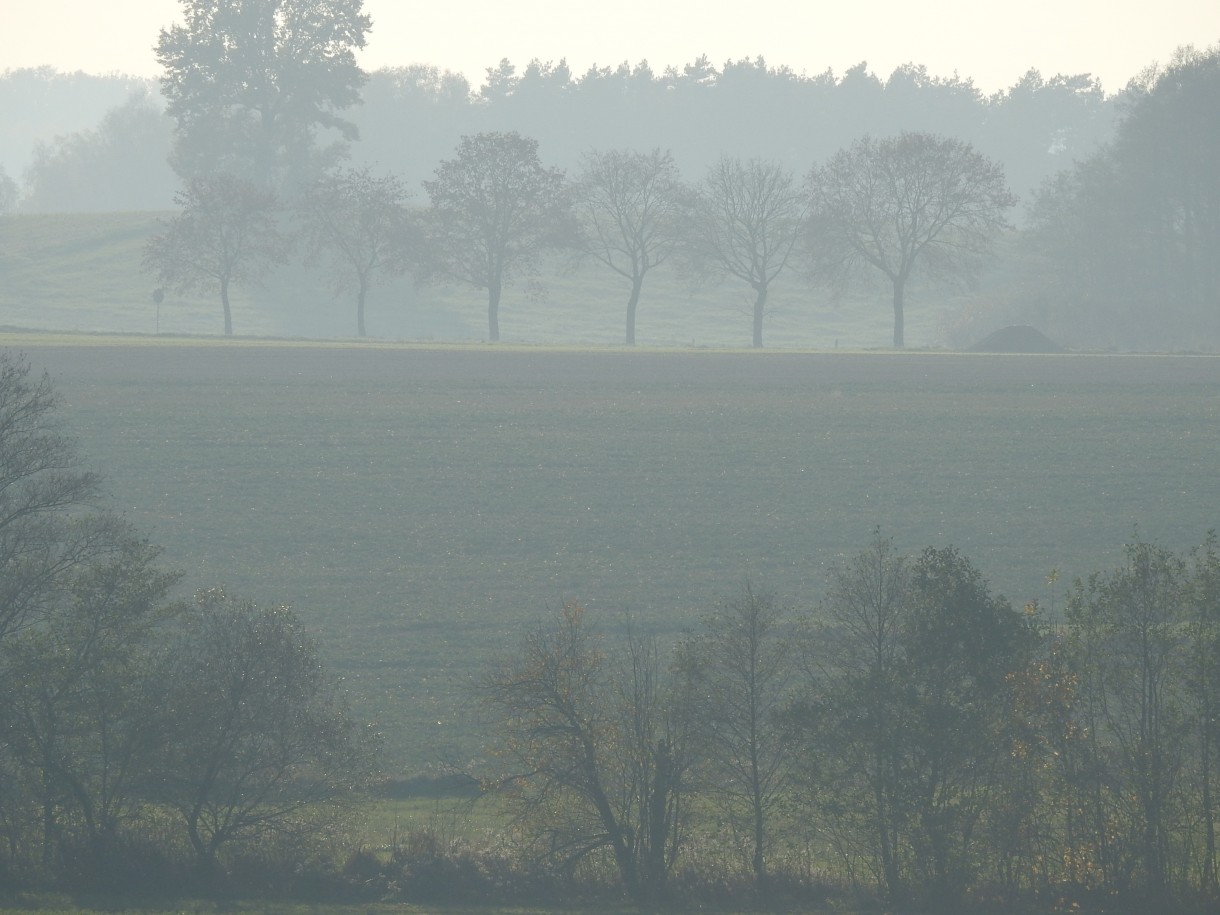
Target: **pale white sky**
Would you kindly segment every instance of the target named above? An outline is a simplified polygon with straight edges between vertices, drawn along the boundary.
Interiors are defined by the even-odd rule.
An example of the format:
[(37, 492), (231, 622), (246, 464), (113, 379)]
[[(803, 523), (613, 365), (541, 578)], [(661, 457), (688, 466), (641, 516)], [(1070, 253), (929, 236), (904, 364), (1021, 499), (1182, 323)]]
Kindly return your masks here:
[[(933, 75), (970, 77), (985, 94), (1007, 87), (1033, 66), (1046, 75), (1092, 72), (1112, 94), (1150, 62), (1167, 60), (1178, 45), (1210, 46), (1220, 41), (1220, 0), (959, 0), (881, 0), (829, 3), (810, 0), (636, 0), (445, 0), (422, 3), (409, 0), (364, 0), (375, 24), (361, 62), (366, 69), (426, 62), (466, 73), (477, 88), (487, 68), (506, 56), (522, 69), (531, 58), (555, 61), (565, 57), (577, 75), (594, 63), (610, 66), (647, 59), (655, 71), (685, 64), (705, 52), (717, 66), (729, 58), (764, 56), (769, 63), (812, 74), (831, 68), (838, 74), (864, 59), (882, 79), (901, 63), (925, 64)], [(179, 0), (0, 0), (0, 70), (47, 64), (62, 70), (157, 76), (152, 49), (161, 28), (179, 20)]]

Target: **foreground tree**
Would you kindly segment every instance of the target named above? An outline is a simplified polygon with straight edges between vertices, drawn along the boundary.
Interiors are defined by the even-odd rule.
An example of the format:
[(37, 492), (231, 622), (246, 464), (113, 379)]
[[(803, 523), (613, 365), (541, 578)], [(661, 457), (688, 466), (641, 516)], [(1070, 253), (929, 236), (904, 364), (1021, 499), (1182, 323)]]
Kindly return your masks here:
[(924, 549), (911, 566), (910, 611), (903, 628), (903, 728), (903, 791), (913, 818), (912, 845), (916, 870), (936, 902), (954, 901), (975, 876), (977, 863), (972, 847), (976, 826), (987, 812), (991, 788), (997, 783), (1008, 748), (1003, 738), (1013, 703), (1012, 678), (1030, 666), (1038, 639), (1026, 616), (992, 591), (978, 570), (954, 549)]
[(362, 0), (181, 0), (185, 22), (161, 31), (155, 54), (165, 71), (161, 81), (169, 115), (177, 120), (177, 136), (172, 165), (186, 179), (223, 172), (234, 173), (265, 188), (282, 188), (286, 181), (298, 183), (318, 168), (315, 136), (319, 129), (337, 131), (344, 140), (355, 139), (355, 128), (339, 114), (359, 101), (359, 91), (366, 78), (356, 63), (355, 52), (363, 48), (372, 20), (362, 12)]
[(723, 603), (719, 612), (706, 618), (699, 630), (678, 648), (676, 662), (688, 699), (684, 706), (691, 716), (690, 735), (707, 770), (707, 789), (723, 803), (732, 820), (743, 825), (752, 845), (751, 865), (757, 887), (765, 890), (767, 853), (772, 839), (769, 828), (773, 812), (781, 803), (787, 790), (792, 744), (784, 739), (780, 711), (791, 701), (795, 660), (790, 632), (784, 624), (783, 607), (772, 593), (757, 593), (747, 580), (739, 595)]
[(594, 152), (586, 156), (584, 169), (576, 184), (576, 210), (584, 230), (581, 241), (582, 250), (629, 281), (631, 288), (627, 304), (625, 344), (634, 346), (637, 309), (645, 277), (654, 268), (668, 261), (677, 247), (684, 192), (677, 166), (670, 155), (657, 150), (648, 153), (617, 151)]
[(1005, 213), (1018, 201), (1007, 189), (1002, 168), (961, 141), (924, 133), (904, 133), (894, 138), (862, 138), (808, 174), (807, 183), (811, 204), (810, 243), (815, 272), (842, 286), (861, 273), (880, 271), (891, 285), (894, 321), (893, 346), (904, 346), (904, 303), (907, 284), (919, 267), (936, 277), (954, 278), (972, 275), (997, 232), (1006, 227)]
[(229, 293), (232, 282), (257, 282), (272, 264), (284, 263), (290, 246), (278, 226), (279, 205), (273, 193), (232, 175), (219, 174), (210, 177), (190, 179), (174, 199), (182, 211), (145, 245), (143, 269), (154, 274), (159, 285), (180, 292), (218, 290), (222, 306), (225, 335), (233, 335), (233, 325)]
[(1170, 889), (1171, 874), (1182, 861), (1174, 805), (1185, 802), (1183, 771), (1187, 763), (1185, 749), (1193, 724), (1187, 716), (1188, 695), (1190, 595), (1186, 564), (1180, 557), (1147, 542), (1129, 544), (1122, 567), (1077, 583), (1065, 610), (1076, 675), (1080, 678), (1080, 714), (1089, 731), (1092, 757), (1086, 796), (1104, 797), (1112, 813), (1098, 815), (1093, 822), (1095, 847), (1112, 873), (1133, 874), (1154, 897), (1164, 898)]
[(1216, 534), (1213, 530), (1192, 556), (1192, 576), (1189, 593), (1191, 622), (1189, 626), (1190, 656), (1188, 664), (1187, 691), (1190, 698), (1190, 714), (1196, 733), (1194, 745), (1196, 760), (1203, 834), (1202, 860), (1200, 881), (1202, 888), (1215, 894), (1220, 887), (1220, 852), (1217, 841), (1217, 753), (1220, 749), (1220, 554)]
[(488, 335), (492, 342), (500, 340), (499, 309), (503, 287), (518, 273), (531, 274), (541, 251), (567, 243), (571, 230), (570, 203), (562, 170), (544, 168), (537, 155), (537, 141), (512, 132), (463, 136), (454, 158), (441, 162), (433, 179), (423, 182), (432, 206), (427, 224), (429, 242), (425, 272), (488, 291)]
[(29, 364), (6, 351), (0, 353), (0, 641), (49, 612), (64, 595), (65, 575), (108, 548), (113, 527), (110, 519), (86, 517), (86, 508), (99, 492), (99, 477), (81, 468), (73, 441), (61, 433), (55, 412), (59, 403), (48, 376), (31, 377)]
[[(906, 815), (901, 762), (904, 727), (901, 697), (900, 667), (903, 656), (902, 631), (910, 612), (911, 580), (908, 562), (878, 530), (868, 548), (832, 567), (826, 598), (811, 643), (810, 666), (816, 676), (815, 700), (799, 710), (796, 732), (823, 754), (822, 774), (842, 783), (839, 799), (845, 807), (857, 806), (863, 827), (863, 837), (842, 844), (846, 847), (862, 846), (868, 850), (891, 904), (904, 904), (908, 890), (909, 868), (904, 864)], [(810, 774), (815, 783), (820, 780), (817, 772)]]
[(751, 310), (754, 348), (763, 346), (763, 326), (771, 284), (790, 265), (792, 254), (803, 229), (807, 204), (790, 171), (779, 163), (753, 159), (749, 161), (723, 156), (708, 172), (693, 201), (686, 238), (686, 253), (692, 270), (698, 273), (731, 277), (747, 282), (754, 294)]
[(83, 848), (95, 873), (102, 873), (126, 813), (130, 812), (146, 758), (150, 702), (136, 709), (147, 632), (174, 577), (154, 569), (157, 552), (118, 518), (92, 509), (100, 490), (97, 476), (81, 468), (73, 441), (63, 433), (56, 415), (58, 400), (47, 376), (33, 376), (26, 361), (7, 352), (0, 352), (0, 698), (0, 824), (5, 828), (6, 861), (41, 849), (44, 864), (68, 846)]
[(542, 624), (526, 633), (518, 651), (493, 668), (480, 686), (487, 706), (499, 723), (498, 753), (513, 767), (504, 780), (519, 819), (559, 866), (570, 868), (596, 852), (609, 850), (625, 889), (641, 905), (660, 903), (681, 839), (686, 749), (679, 719), (669, 715), (656, 647), (646, 640), (629, 639), (621, 653), (609, 654), (601, 637), (589, 629), (583, 608), (568, 604), (553, 625)]
[(374, 772), (376, 740), (354, 720), (319, 664), (317, 647), (293, 613), (286, 607), (262, 608), (215, 590), (200, 593), (195, 611), (184, 616), (179, 640), (167, 657), (165, 708), (169, 711), (157, 797), (181, 816), (203, 874), (213, 873), (220, 849), (227, 844), (276, 833), (306, 835), (317, 826), (318, 819), (350, 799)]
[(124, 824), (131, 820), (153, 781), (153, 765), (163, 734), (163, 717), (159, 711), (165, 685), (157, 677), (158, 626), (173, 612), (166, 595), (179, 577), (155, 567), (160, 551), (117, 523), (111, 549), (67, 575), (62, 599), (48, 616), (0, 646), (0, 689), (6, 697), (8, 749), (23, 769), (35, 776), (26, 780), (39, 815), (43, 864), (49, 864), (59, 852), (70, 858), (81, 849), (90, 878), (105, 886), (114, 877)]
[(1038, 639), (1025, 616), (992, 592), (978, 571), (954, 549), (926, 549), (910, 564), (893, 554), (890, 542), (878, 537), (868, 550), (836, 569), (827, 605), (829, 624), (815, 633), (811, 697), (793, 711), (791, 722), (807, 758), (819, 763), (805, 778), (826, 799), (821, 812), (837, 824), (836, 843), (848, 857), (869, 849), (867, 865), (877, 873), (892, 901), (903, 902), (918, 894), (933, 906), (954, 906), (976, 877), (982, 860), (975, 840), (1003, 773), (1009, 746), (1005, 739), (1014, 704), (1014, 680), (1030, 666)]
[(418, 246), (406, 202), (409, 195), (399, 180), (391, 175), (375, 177), (365, 168), (339, 171), (316, 181), (302, 197), (299, 208), (308, 238), (310, 255), (315, 260), (323, 260), (333, 281), (336, 294), (355, 292), (357, 334), (366, 337), (365, 310), (367, 295), (383, 274), (401, 274), (407, 267), (408, 258)]

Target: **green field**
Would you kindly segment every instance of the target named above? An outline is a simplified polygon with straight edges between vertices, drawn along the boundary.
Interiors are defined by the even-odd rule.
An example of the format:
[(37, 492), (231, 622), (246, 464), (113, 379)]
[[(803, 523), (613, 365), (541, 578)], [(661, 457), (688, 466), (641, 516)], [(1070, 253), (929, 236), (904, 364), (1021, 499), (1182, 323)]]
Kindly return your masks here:
[(1045, 581), (1052, 567), (1069, 579), (1114, 564), (1133, 533), (1181, 550), (1220, 525), (1220, 357), (889, 355), (297, 345), (101, 341), (60, 346), (53, 338), (16, 335), (35, 367), (49, 369), (88, 461), (108, 477), (111, 504), (166, 548), (165, 562), (186, 572), (189, 588), (220, 584), (259, 601), (292, 603), (321, 637), (328, 661), (386, 733), (392, 771), (413, 772), (442, 761), (466, 764), (480, 754), (468, 689), (491, 653), (515, 642), (523, 624), (569, 599), (584, 602), (596, 620), (615, 627), (630, 617), (665, 636), (676, 634), (749, 575), (803, 612), (816, 608), (829, 562), (862, 547), (878, 524), (904, 550), (955, 544), (1013, 601), (1063, 602)]

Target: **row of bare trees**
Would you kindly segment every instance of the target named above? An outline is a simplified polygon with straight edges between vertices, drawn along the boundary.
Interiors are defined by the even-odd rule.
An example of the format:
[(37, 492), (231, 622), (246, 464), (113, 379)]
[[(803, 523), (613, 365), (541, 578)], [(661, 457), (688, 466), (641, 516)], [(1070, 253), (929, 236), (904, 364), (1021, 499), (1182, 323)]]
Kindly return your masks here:
[[(751, 290), (752, 345), (762, 347), (768, 295), (779, 276), (800, 264), (813, 279), (840, 289), (873, 271), (883, 275), (893, 292), (894, 346), (903, 346), (904, 290), (917, 271), (952, 278), (971, 274), (1016, 201), (1007, 189), (1001, 169), (960, 141), (924, 134), (906, 134), (885, 140), (862, 139), (807, 175), (804, 183), (778, 162), (722, 157), (697, 186), (686, 186), (668, 152), (590, 152), (580, 175), (569, 183), (562, 171), (542, 165), (535, 140), (512, 133), (486, 133), (463, 138), (454, 157), (441, 163), (424, 187), (430, 206), (420, 213), (409, 208), (407, 189), (393, 176), (376, 177), (366, 170), (339, 170), (302, 191), (293, 208), (310, 261), (328, 263), (338, 291), (355, 295), (358, 333), (365, 336), (364, 306), (369, 289), (380, 277), (410, 271), (420, 280), (454, 281), (486, 291), (489, 340), (500, 340), (500, 300), (506, 284), (535, 275), (542, 252), (560, 251), (593, 260), (622, 277), (628, 285), (625, 341), (634, 344), (637, 312), (648, 273), (674, 260), (694, 282), (735, 280)], [(193, 179), (178, 198), (182, 210), (146, 248), (146, 265), (164, 284), (178, 289), (219, 288), (227, 335), (233, 332), (228, 288), (287, 258), (291, 240), (274, 193), (229, 175)]]
[(1141, 541), (1128, 546), (1122, 566), (1074, 584), (1059, 622), (1034, 605), (1014, 609), (955, 549), (929, 549), (907, 558), (879, 534), (865, 550), (834, 565), (823, 606), (808, 618), (794, 618), (773, 595), (746, 586), (664, 656), (653, 639), (600, 625), (574, 604), (530, 631), (483, 679), (482, 693), (497, 728), (496, 757), (503, 766), (500, 782), (537, 853), (570, 871), (602, 861), (615, 868), (627, 893), (645, 906), (662, 902), (686, 852), (710, 835), (729, 836), (759, 893), (778, 893), (799, 875), (822, 873), (901, 905), (954, 906), (972, 898), (1119, 899), (1150, 906), (1218, 898), (1216, 831), (1220, 684), (1220, 555), (1214, 535), (1185, 557)]
[(25, 361), (0, 352), (0, 889), (41, 877), (94, 886), (131, 887), (159, 872), (168, 890), (185, 875), (213, 879), (229, 848), (279, 838), (302, 846), (372, 772), (376, 742), (355, 720), (319, 666), (317, 647), (290, 609), (258, 606), (212, 589), (190, 601), (173, 597), (180, 576), (160, 567), (158, 551), (121, 519), (92, 508), (99, 494), (98, 477), (80, 467), (71, 439), (63, 435), (56, 420), (56, 398), (47, 378), (32, 376)]

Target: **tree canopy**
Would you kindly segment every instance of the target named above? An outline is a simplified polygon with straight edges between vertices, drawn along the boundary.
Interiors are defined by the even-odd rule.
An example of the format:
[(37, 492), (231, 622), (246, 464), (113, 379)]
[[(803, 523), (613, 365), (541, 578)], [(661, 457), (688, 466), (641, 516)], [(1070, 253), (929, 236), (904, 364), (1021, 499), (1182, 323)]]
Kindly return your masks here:
[(308, 240), (310, 258), (321, 259), (333, 281), (336, 294), (355, 292), (357, 334), (366, 337), (365, 310), (367, 295), (383, 274), (398, 274), (407, 269), (409, 258), (419, 254), (418, 228), (405, 205), (409, 194), (400, 180), (393, 175), (375, 176), (366, 168), (337, 171), (321, 177), (304, 192), (297, 206)]
[[(299, 851), (309, 846), (308, 836), (374, 772), (378, 742), (372, 731), (358, 724), (318, 662), (316, 647), (288, 608), (263, 610), (214, 590), (204, 592), (193, 610), (171, 597), (181, 574), (161, 568), (162, 552), (122, 519), (92, 507), (100, 493), (97, 476), (80, 468), (73, 443), (58, 427), (56, 398), (46, 376), (32, 376), (25, 361), (0, 351), (0, 698), (0, 885), (8, 890), (34, 865), (80, 887), (148, 890), (150, 867), (169, 888), (174, 876), (172, 848), (188, 841), (207, 876), (215, 876), (220, 848), (254, 836), (295, 836)], [(181, 813), (183, 831), (179, 839), (166, 832), (165, 810)], [(157, 821), (156, 855), (141, 846)]]
[(507, 655), (488, 672), (479, 688), (497, 725), (499, 754), (513, 767), (504, 777), (517, 816), (541, 843), (544, 855), (569, 869), (598, 852), (608, 852), (630, 897), (643, 906), (663, 902), (667, 877), (677, 857), (682, 835), (679, 815), (688, 760), (681, 719), (670, 714), (664, 670), (653, 640), (631, 636), (611, 650), (603, 634), (588, 622), (583, 607), (569, 603), (556, 618), (527, 630), (516, 653)]
[(650, 153), (617, 150), (588, 153), (582, 173), (576, 181), (575, 208), (582, 227), (581, 246), (583, 251), (631, 283), (626, 312), (626, 345), (635, 344), (636, 314), (644, 279), (651, 270), (669, 260), (678, 245), (685, 193), (676, 164), (670, 154), (655, 150)]
[(1220, 45), (1207, 50), (1183, 49), (1167, 66), (1150, 68), (1129, 88), (1113, 144), (1062, 172), (1042, 187), (1032, 208), (1032, 246), (1037, 255), (1038, 291), (1070, 327), (1088, 326), (1108, 345), (1131, 345), (1136, 341), (1183, 348), (1194, 347), (1200, 339), (1213, 341), (1220, 330), (1220, 260), (1214, 255), (1220, 242), (1220, 184), (1215, 163), (1220, 155), (1220, 127), (1214, 114), (1220, 95)]
[(372, 20), (362, 12), (362, 0), (181, 0), (185, 22), (161, 31), (155, 54), (165, 70), (160, 83), (178, 130), (172, 164), (186, 178), (225, 170), (270, 188), (303, 181), (319, 166), (318, 131), (333, 131), (341, 141), (355, 139), (355, 127), (340, 114), (359, 101), (359, 92), (366, 78), (356, 62), (355, 52), (364, 47)]
[(191, 179), (174, 198), (182, 211), (166, 223), (160, 232), (147, 243), (144, 254), (144, 268), (154, 274), (162, 285), (180, 291), (217, 289), (221, 300), (225, 335), (233, 335), (233, 323), (229, 294), (231, 282), (256, 282), (271, 264), (283, 263), (288, 253), (288, 239), (280, 232), (276, 219), (279, 206), (276, 195), (246, 180), (227, 174)]
[(25, 172), (26, 194), (22, 208), (35, 212), (121, 211), (127, 209), (156, 210), (169, 208), (178, 181), (167, 161), (171, 145), (172, 124), (158, 103), (146, 94), (133, 93), (124, 104), (108, 110), (96, 127), (57, 137), (50, 143), (39, 142), (34, 146), (33, 160)]
[(906, 286), (918, 267), (943, 278), (970, 275), (998, 231), (1008, 225), (1004, 213), (1018, 202), (1005, 183), (1003, 170), (962, 141), (924, 133), (904, 133), (899, 136), (877, 139), (865, 136), (809, 173), (807, 184), (811, 200), (810, 243), (815, 272), (841, 284), (862, 271), (880, 271), (891, 285), (894, 320), (893, 346), (904, 346), (904, 309)]
[(726, 156), (713, 165), (697, 188), (684, 239), (684, 253), (690, 268), (698, 274), (733, 278), (746, 282), (754, 294), (749, 308), (752, 320), (752, 346), (761, 348), (769, 292), (774, 281), (790, 266), (794, 250), (800, 238), (808, 205), (791, 171), (778, 162), (758, 159), (745, 160)]
[(500, 340), (499, 309), (503, 286), (519, 274), (529, 275), (535, 269), (538, 255), (545, 249), (565, 243), (571, 237), (570, 198), (562, 170), (543, 166), (538, 156), (538, 141), (513, 132), (492, 132), (463, 137), (454, 157), (439, 164), (433, 179), (423, 182), (431, 204), (427, 229), (429, 242), (424, 271), (488, 291), (488, 336), (492, 342)]
[(199, 593), (166, 657), (166, 706), (174, 711), (168, 722), (159, 782), (153, 794), (181, 815), (192, 846), (205, 872), (214, 868), (218, 852), (226, 844), (289, 828), (308, 831), (317, 825), (309, 818), (346, 799), (374, 770), (376, 735), (357, 724), (323, 673), (316, 645), (289, 607), (261, 607), (214, 589)]

